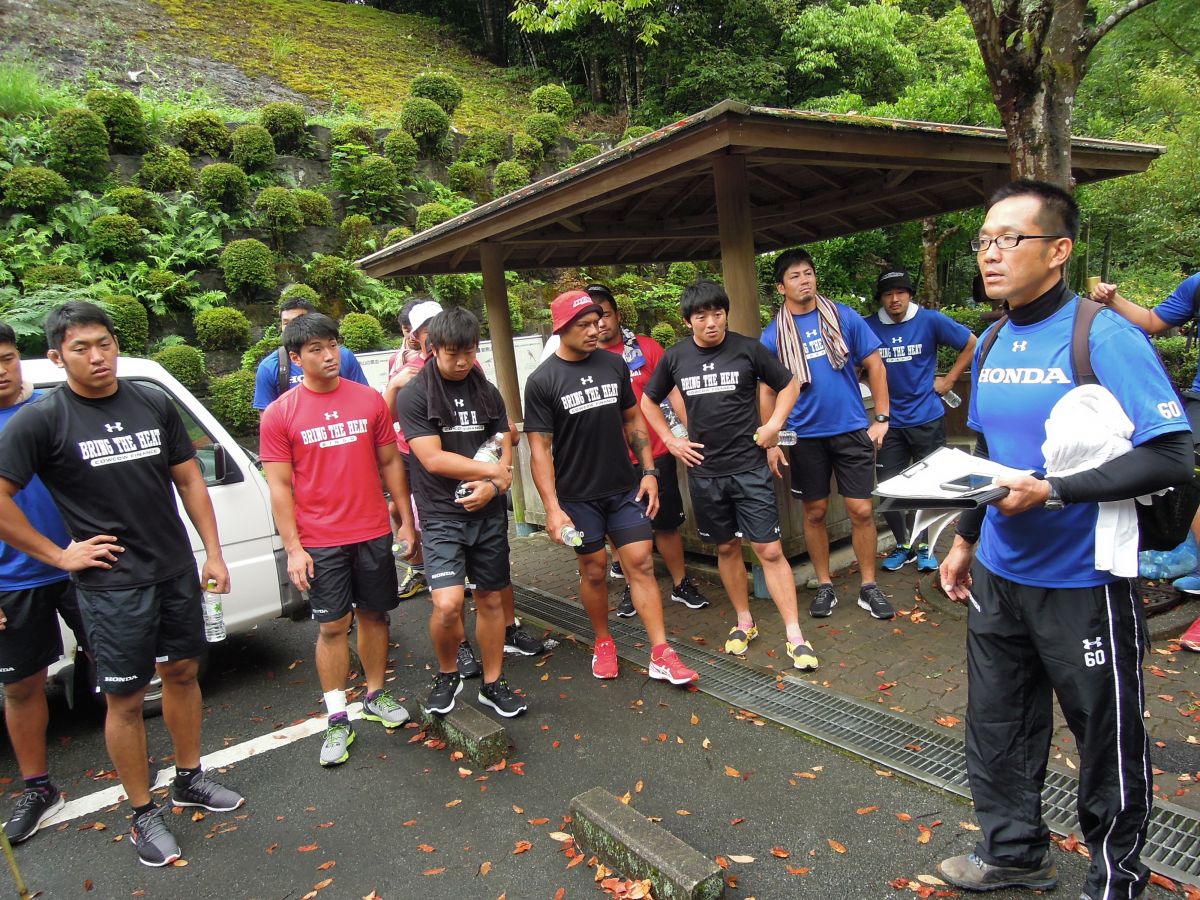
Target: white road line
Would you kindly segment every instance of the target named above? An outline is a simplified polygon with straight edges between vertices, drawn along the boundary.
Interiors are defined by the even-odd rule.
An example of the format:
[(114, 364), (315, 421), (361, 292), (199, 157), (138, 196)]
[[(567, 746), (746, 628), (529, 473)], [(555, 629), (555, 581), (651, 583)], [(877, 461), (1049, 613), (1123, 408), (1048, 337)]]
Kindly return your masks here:
[[(202, 765), (208, 771), (231, 765), (324, 731), (326, 724), (325, 716), (319, 716), (305, 721), (214, 752), (202, 758)], [(67, 802), (61, 810), (41, 824), (41, 828), (47, 828), (85, 816), (90, 815), (126, 799), (123, 786), (119, 784)], [(174, 767), (167, 767), (159, 771), (150, 790), (155, 790), (168, 786), (174, 776)], [(352, 720), (362, 719), (362, 703), (354, 703), (348, 707), (347, 712)]]

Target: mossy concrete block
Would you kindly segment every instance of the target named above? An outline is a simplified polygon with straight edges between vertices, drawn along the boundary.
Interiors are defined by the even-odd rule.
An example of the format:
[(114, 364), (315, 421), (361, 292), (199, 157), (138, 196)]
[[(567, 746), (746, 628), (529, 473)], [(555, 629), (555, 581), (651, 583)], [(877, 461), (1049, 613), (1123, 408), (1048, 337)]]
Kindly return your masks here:
[(512, 746), (502, 725), (474, 707), (462, 702), (461, 695), (451, 712), (443, 716), (430, 712), (423, 704), (421, 708), (422, 724), (428, 732), (437, 736), (453, 749), (462, 752), (466, 759), (478, 767), (485, 767), (496, 764), (509, 755)]
[(569, 808), (576, 845), (625, 877), (637, 880), (649, 879), (653, 886), (653, 895), (660, 900), (714, 900), (723, 896), (725, 884), (720, 868), (712, 861), (658, 824), (652, 822), (602, 788), (596, 787), (572, 799)]

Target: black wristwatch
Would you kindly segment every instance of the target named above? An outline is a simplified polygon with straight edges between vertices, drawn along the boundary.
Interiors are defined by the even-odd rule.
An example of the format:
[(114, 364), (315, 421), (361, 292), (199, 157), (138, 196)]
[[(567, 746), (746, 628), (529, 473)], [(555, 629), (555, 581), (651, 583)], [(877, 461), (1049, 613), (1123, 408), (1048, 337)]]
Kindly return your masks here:
[(1043, 504), (1045, 509), (1053, 511), (1061, 510), (1065, 506), (1064, 502), (1053, 483), (1047, 479), (1046, 482), (1049, 492), (1047, 497)]
[(890, 415), (886, 414), (875, 414), (874, 419), (876, 422), (883, 423), (888, 423), (890, 420)]
[(648, 476), (653, 476), (657, 479), (660, 475), (660, 471), (656, 466), (651, 468), (642, 468), (641, 472), (643, 477)]

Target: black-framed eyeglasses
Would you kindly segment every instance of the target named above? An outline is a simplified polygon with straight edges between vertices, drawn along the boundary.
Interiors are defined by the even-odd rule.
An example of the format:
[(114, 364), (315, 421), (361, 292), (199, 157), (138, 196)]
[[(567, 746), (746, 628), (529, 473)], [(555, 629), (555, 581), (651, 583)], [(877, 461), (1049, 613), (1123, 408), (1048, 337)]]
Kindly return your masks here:
[(1006, 250), (1016, 248), (1023, 240), (1036, 239), (1056, 239), (1070, 237), (1063, 234), (1045, 235), (1013, 234), (1005, 233), (994, 238), (984, 237), (977, 238), (970, 241), (970, 248), (975, 252), (987, 251), (994, 244), (999, 250)]

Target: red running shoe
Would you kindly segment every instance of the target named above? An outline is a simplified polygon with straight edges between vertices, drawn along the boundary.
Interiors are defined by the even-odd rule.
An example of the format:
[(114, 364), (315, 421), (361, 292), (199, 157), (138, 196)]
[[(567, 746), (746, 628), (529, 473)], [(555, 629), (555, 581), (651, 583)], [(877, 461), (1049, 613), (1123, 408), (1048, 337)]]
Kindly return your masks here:
[(684, 685), (700, 679), (698, 673), (685, 665), (678, 657), (674, 649), (669, 647), (659, 656), (652, 655), (649, 668), (649, 676), (654, 679), (664, 680), (676, 685)]
[(616, 655), (615, 644), (610, 636), (597, 641), (594, 647), (594, 653), (592, 663), (592, 671), (595, 678), (602, 679), (612, 679), (618, 676), (618, 664)]
[(1200, 652), (1200, 618), (1197, 618), (1179, 639), (1181, 647), (1194, 652)]

